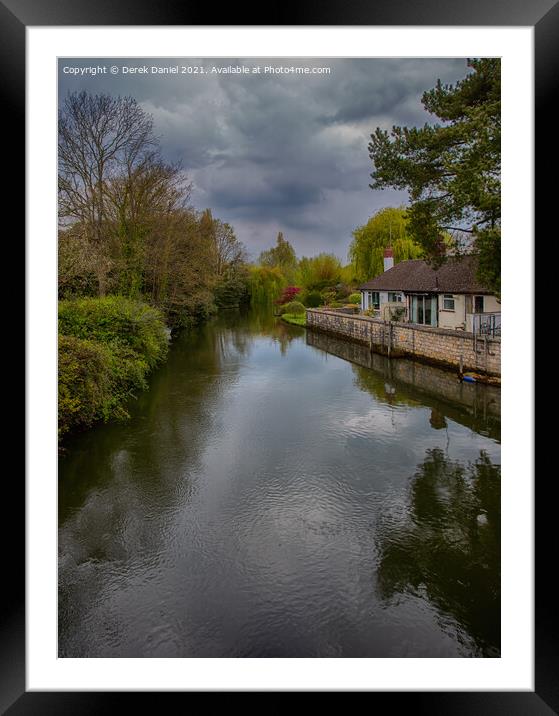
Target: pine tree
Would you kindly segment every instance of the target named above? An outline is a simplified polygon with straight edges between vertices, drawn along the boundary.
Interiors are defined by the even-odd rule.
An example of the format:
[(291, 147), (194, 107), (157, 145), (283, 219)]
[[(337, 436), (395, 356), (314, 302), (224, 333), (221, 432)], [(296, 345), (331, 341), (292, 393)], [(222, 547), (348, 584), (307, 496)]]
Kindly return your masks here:
[(500, 146), (501, 111), (500, 88), (500, 59), (474, 59), (466, 62), (472, 72), (454, 85), (443, 85), (439, 80), (434, 88), (423, 94), (422, 105), (442, 122), (432, 125), (426, 124), (421, 128), (394, 127), (390, 133), (378, 127), (371, 137), (369, 153), (374, 166), (372, 189), (396, 188), (408, 190), (410, 201), (408, 212), (410, 234), (436, 266), (445, 259), (440, 250), (440, 235), (450, 231), (456, 237), (468, 235), (474, 249), (479, 255), (479, 279), (496, 292), (500, 292), (501, 153)]

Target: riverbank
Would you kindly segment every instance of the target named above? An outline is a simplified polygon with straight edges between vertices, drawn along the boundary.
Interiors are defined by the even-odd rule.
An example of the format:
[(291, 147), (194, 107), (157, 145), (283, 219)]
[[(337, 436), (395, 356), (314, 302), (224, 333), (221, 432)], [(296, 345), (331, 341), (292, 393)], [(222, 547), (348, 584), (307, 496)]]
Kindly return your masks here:
[(284, 314), (280, 316), (282, 320), (290, 324), (296, 325), (304, 327), (306, 326), (306, 318), (304, 314)]
[(392, 357), (409, 357), (444, 368), (457, 369), (461, 375), (468, 372), (494, 378), (496, 384), (500, 381), (501, 367), (501, 339), (484, 336), (476, 336), (467, 332), (400, 322), (389, 322), (363, 315), (352, 316), (331, 310), (307, 308), (306, 315), (307, 327), (354, 341), (366, 345), (369, 349)]
[(126, 403), (147, 387), (146, 377), (167, 356), (169, 335), (162, 312), (145, 303), (118, 296), (99, 298), (83, 298), (60, 301), (58, 311), (58, 429), (59, 441), (72, 432), (89, 427), (96, 422), (128, 417)]

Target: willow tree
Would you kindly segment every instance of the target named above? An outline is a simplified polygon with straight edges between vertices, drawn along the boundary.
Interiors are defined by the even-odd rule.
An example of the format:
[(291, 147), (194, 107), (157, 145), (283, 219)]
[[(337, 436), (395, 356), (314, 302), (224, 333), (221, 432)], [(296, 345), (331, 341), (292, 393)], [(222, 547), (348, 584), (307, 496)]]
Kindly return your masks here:
[(501, 134), (500, 59), (468, 59), (467, 65), (471, 72), (453, 85), (443, 85), (439, 80), (434, 88), (424, 93), (421, 100), (424, 108), (440, 122), (422, 127), (393, 127), (390, 133), (378, 127), (371, 136), (369, 151), (374, 167), (372, 189), (394, 188), (409, 191), (409, 231), (435, 265), (444, 260), (439, 237), (443, 231), (469, 236), (471, 245), (479, 254), (479, 279), (498, 293), (500, 289), (501, 191)]
[(275, 299), (279, 296), (282, 289), (287, 283), (285, 277), (277, 267), (259, 266), (251, 266), (249, 270), (248, 286), (250, 295), (250, 301), (252, 305), (271, 305)]
[(349, 249), (349, 258), (353, 267), (355, 276), (361, 282), (371, 279), (383, 272), (384, 249), (390, 246), (393, 250), (395, 263), (406, 260), (422, 257), (422, 249), (412, 238), (409, 232), (407, 215), (404, 207), (395, 208), (387, 207), (377, 212), (366, 224), (355, 229), (352, 233), (353, 239)]

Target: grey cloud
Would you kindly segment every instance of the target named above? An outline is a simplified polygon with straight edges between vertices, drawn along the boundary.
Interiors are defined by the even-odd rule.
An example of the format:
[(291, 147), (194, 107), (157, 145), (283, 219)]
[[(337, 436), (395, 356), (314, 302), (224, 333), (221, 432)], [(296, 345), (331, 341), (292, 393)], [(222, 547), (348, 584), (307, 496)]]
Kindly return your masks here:
[(332, 75), (168, 75), (109, 75), (75, 77), (59, 72), (59, 96), (61, 102), (68, 91), (82, 90), (134, 96), (152, 116), (165, 158), (172, 161), (180, 160), (194, 187), (192, 202), (199, 208), (211, 207), (215, 216), (231, 223), (254, 256), (274, 242), (277, 231), (282, 230), (300, 255), (311, 255), (319, 251), (333, 251), (345, 262), (352, 230), (363, 223), (379, 208), (406, 203), (405, 192), (374, 192), (368, 188), (372, 168), (367, 149), (370, 135), (378, 125), (390, 130), (393, 125), (420, 125), (432, 120), (419, 103), (423, 92), (433, 86), (438, 78), (449, 84), (466, 75), (465, 59), (247, 59), (139, 59), (105, 58), (99, 61), (90, 59), (64, 60), (59, 65), (85, 66), (94, 64), (161, 65), (280, 65), (307, 64), (332, 67)]

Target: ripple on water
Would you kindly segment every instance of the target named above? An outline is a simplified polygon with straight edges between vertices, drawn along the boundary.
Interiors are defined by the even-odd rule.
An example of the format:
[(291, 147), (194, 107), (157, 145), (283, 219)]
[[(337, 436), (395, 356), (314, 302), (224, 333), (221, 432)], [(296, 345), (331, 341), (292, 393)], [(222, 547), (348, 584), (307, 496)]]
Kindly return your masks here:
[(499, 653), (499, 473), (500, 449), (492, 426), (486, 430), (471, 410), (407, 388), (309, 345), (298, 334), (274, 334), (274, 323), (251, 323), (250, 315), (227, 327), (217, 323), (175, 343), (165, 370), (156, 374), (132, 421), (82, 435), (60, 465), (59, 592), (60, 655), (67, 656), (286, 657), (493, 656)]

